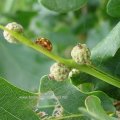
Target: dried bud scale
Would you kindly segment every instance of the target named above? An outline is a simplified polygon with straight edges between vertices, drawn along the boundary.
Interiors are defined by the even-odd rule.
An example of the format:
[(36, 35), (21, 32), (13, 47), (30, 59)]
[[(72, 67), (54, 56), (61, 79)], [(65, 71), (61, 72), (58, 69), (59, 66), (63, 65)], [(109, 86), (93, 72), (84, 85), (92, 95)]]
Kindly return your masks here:
[[(15, 32), (22, 33), (23, 33), (23, 27), (19, 24), (15, 22), (11, 22), (13, 23), (9, 23), (4, 27), (7, 28), (9, 30), (11, 30)], [(3, 34), (5, 39), (10, 43), (17, 43), (17, 39), (12, 36), (8, 31), (4, 31)]]

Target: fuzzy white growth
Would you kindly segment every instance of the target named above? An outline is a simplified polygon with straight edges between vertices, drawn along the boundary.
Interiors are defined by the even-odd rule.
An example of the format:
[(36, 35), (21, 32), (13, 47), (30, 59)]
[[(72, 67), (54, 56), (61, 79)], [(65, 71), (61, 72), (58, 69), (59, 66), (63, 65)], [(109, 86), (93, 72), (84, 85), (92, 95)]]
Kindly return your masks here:
[(66, 79), (68, 77), (70, 69), (64, 65), (60, 63), (54, 63), (50, 68), (50, 76), (49, 74), (50, 78), (51, 78), (57, 81), (62, 81)]
[(80, 73), (80, 71), (76, 69), (72, 69), (69, 74), (69, 78), (70, 78)]
[[(23, 27), (19, 24), (15, 22), (11, 22), (13, 23), (9, 23), (5, 26), (6, 28), (15, 32), (22, 33), (23, 31)], [(3, 33), (5, 39), (10, 43), (17, 43), (17, 39), (10, 35), (9, 32), (5, 31)]]
[(79, 44), (77, 45), (72, 49), (71, 54), (72, 58), (76, 63), (81, 64), (91, 64), (90, 57), (91, 54), (89, 49), (87, 48), (86, 44)]

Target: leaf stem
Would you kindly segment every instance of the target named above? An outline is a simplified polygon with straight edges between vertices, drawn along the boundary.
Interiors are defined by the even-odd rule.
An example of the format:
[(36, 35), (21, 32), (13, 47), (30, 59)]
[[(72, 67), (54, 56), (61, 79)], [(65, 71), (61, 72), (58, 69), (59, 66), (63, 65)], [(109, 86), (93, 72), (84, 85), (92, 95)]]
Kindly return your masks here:
[(120, 88), (120, 79), (112, 76), (113, 75), (107, 74), (109, 73), (104, 72), (93, 66), (89, 66), (89, 68), (88, 66), (86, 71), (85, 69), (86, 73), (87, 73), (102, 80), (105, 82), (109, 83), (110, 84), (119, 88)]
[(31, 41), (33, 40), (28, 39), (22, 35), (17, 33), (17, 32), (12, 31), (0, 25), (0, 28), (7, 31), (13, 36), (15, 37), (13, 38), (16, 38), (20, 43), (25, 44), (25, 45), (34, 49), (39, 52), (40, 52), (45, 55), (54, 60), (58, 62), (64, 63), (65, 59), (62, 58), (58, 56), (53, 54), (42, 47), (38, 45), (33, 42)]
[(73, 68), (75, 68), (81, 71), (93, 76), (97, 78), (102, 80), (103, 81), (108, 83), (119, 88), (120, 88), (120, 79), (112, 76), (112, 75), (109, 74), (105, 72), (100, 70), (94, 66), (92, 65), (79, 65), (72, 60), (68, 60), (65, 64)]
[(102, 71), (91, 65), (79, 65), (72, 60), (62, 58), (58, 56), (53, 54), (53, 53), (48, 51), (42, 47), (39, 46), (35, 44), (35, 43), (21, 35), (17, 33), (7, 29), (4, 27), (0, 25), (0, 28), (7, 31), (13, 36), (20, 42), (23, 44), (25, 44), (25, 45), (34, 49), (37, 51), (41, 52), (42, 53), (52, 59), (56, 61), (64, 64), (71, 68), (75, 68), (80, 70), (81, 71), (91, 75), (99, 79), (103, 80), (103, 81), (108, 83), (119, 88), (120, 88), (120, 79), (114, 77)]

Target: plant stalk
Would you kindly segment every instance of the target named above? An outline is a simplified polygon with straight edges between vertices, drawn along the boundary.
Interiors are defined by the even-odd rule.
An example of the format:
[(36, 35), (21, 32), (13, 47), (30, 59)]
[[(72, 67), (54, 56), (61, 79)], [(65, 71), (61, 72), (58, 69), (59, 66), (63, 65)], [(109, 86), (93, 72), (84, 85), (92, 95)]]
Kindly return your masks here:
[(27, 46), (32, 48), (39, 52), (40, 52), (45, 55), (54, 60), (57, 62), (63, 63), (64, 64), (71, 68), (75, 68), (80, 70), (81, 71), (91, 75), (99, 79), (103, 80), (103, 81), (108, 83), (119, 88), (120, 88), (120, 79), (114, 77), (106, 73), (91, 65), (79, 65), (72, 60), (65, 59), (53, 54), (53, 53), (48, 51), (42, 47), (39, 46), (35, 44), (35, 43), (21, 35), (17, 33), (7, 29), (4, 27), (0, 25), (0, 27), (2, 30), (6, 30), (7, 31), (13, 36), (21, 43), (26, 45)]

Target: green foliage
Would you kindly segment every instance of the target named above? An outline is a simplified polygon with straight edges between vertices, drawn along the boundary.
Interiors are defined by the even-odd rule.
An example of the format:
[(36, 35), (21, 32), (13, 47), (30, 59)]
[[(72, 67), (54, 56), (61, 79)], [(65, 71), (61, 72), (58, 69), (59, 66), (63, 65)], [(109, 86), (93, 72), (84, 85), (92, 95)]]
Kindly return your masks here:
[(73, 85), (71, 84), (69, 80), (65, 80), (64, 82), (57, 82), (54, 80), (48, 78), (48, 76), (44, 76), (40, 81), (41, 81), (40, 88), (40, 92), (43, 93), (50, 91), (53, 91), (55, 95), (58, 99), (60, 103), (63, 107), (66, 113), (70, 113), (75, 114), (79, 113), (78, 107), (79, 108), (84, 106), (84, 102), (87, 96), (89, 95), (93, 95), (97, 96), (101, 99), (102, 103), (103, 106), (105, 110), (109, 113), (114, 113), (115, 109), (113, 106), (111, 101), (109, 97), (104, 93), (99, 91), (91, 92), (82, 92), (77, 88)]
[(118, 120), (115, 118), (111, 118), (113, 117), (108, 116), (101, 105), (101, 102), (99, 98), (93, 95), (89, 96), (88, 96), (85, 101), (85, 105), (87, 110), (86, 110), (82, 108), (80, 108), (81, 111), (92, 119), (99, 120)]
[[(20, 43), (28, 46), (28, 47), (18, 44), (9, 44), (3, 37), (2, 31), (0, 31), (0, 76), (3, 78), (0, 78), (0, 120), (8, 119), (13, 120), (23, 119), (28, 120), (40, 120), (38, 119), (52, 120), (119, 120), (118, 116), (116, 113), (120, 111), (118, 102), (119, 104), (120, 96), (120, 51), (120, 24), (119, 20), (120, 14), (120, 0), (49, 0), (4, 0), (6, 1), (0, 0), (0, 29), (5, 29), (2, 26), (10, 22), (17, 22), (23, 25), (24, 29), (24, 34), (20, 35), (11, 31), (8, 32), (18, 39)], [(75, 75), (69, 79), (69, 78), (62, 82), (58, 82), (49, 78), (49, 68), (55, 62), (51, 60), (63, 63), (71, 68), (76, 68), (80, 70), (80, 73)], [(71, 58), (70, 53), (72, 48), (79, 42), (82, 43), (87, 44), (90, 49), (92, 54), (91, 58), (92, 62), (92, 66), (81, 66), (75, 63)], [(52, 42), (53, 48), (52, 52), (47, 51), (41, 47), (34, 44), (35, 39), (39, 37), (44, 37), (48, 39)], [(59, 117), (55, 117), (53, 114), (57, 105), (61, 105), (63, 112)], [(43, 118), (41, 115), (43, 111), (47, 114)], [(44, 55), (37, 53), (41, 51)], [(31, 93), (26, 91), (33, 91)], [(34, 49), (27, 48), (29, 47)]]
[[(119, 69), (120, 49), (119, 50), (120, 44), (119, 34), (120, 28), (120, 23), (118, 23), (108, 35), (107, 37), (100, 42), (92, 49), (91, 54), (91, 58), (94, 64), (95, 64), (101, 69), (102, 69), (108, 73), (109, 73), (117, 77), (120, 77), (119, 70)], [(107, 84), (107, 83), (100, 81), (97, 79), (85, 74), (86, 73), (79, 73), (81, 74), (76, 76), (72, 78), (71, 78), (74, 84), (78, 85), (85, 82), (92, 82), (94, 85), (94, 90), (101, 90), (105, 92), (111, 96), (119, 99), (119, 90), (112, 86)]]
[(119, 13), (120, 9), (120, 0), (109, 0), (107, 7), (107, 10), (108, 14), (109, 14), (114, 17), (120, 17), (120, 11)]
[[(18, 87), (19, 87), (26, 90), (33, 91), (38, 91), (39, 83), (40, 76), (45, 75), (43, 74), (49, 73), (49, 69), (48, 71), (47, 67), (48, 69), (53, 62), (50, 59), (46, 58), (38, 53), (34, 51), (33, 50), (21, 45), (12, 45), (5, 43), (5, 41), (1, 34), (2, 41), (0, 43), (0, 66), (1, 76), (5, 78), (14, 84)], [(42, 68), (42, 72), (41, 70)]]
[(94, 84), (90, 83), (84, 83), (82, 84), (81, 84), (77, 87), (83, 92), (92, 92), (94, 89)]
[(120, 33), (120, 23), (118, 23), (105, 39), (100, 42), (97, 46), (92, 49), (91, 57), (93, 61), (99, 61), (97, 62), (101, 63), (115, 56), (116, 53), (120, 46), (119, 31)]
[(51, 10), (56, 11), (62, 13), (64, 13), (70, 11), (76, 10), (80, 8), (85, 4), (87, 0), (49, 0), (51, 1), (45, 0), (40, 0), (41, 3), (47, 8)]
[(1, 78), (0, 79), (0, 119), (2, 120), (7, 119), (11, 120), (26, 119), (32, 120), (35, 119), (35, 120), (39, 120), (39, 119), (36, 115), (32, 110), (34, 107), (36, 103), (38, 96), (37, 94), (27, 92), (17, 88), (14, 86), (10, 84), (5, 80)]

